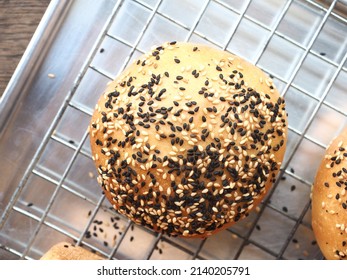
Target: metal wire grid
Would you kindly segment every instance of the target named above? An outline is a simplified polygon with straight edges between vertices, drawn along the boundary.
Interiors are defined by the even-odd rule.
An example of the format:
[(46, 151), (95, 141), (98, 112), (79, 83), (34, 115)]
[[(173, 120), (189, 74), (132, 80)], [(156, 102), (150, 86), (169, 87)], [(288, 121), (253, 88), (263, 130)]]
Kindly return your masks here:
[[(323, 105), (346, 118), (345, 111), (325, 100), (339, 75), (346, 74), (346, 64), (347, 54), (342, 54), (343, 58), (337, 62), (312, 48), (328, 20), (332, 18), (340, 22), (347, 28), (347, 20), (333, 10), (339, 1), (332, 1), (328, 9), (315, 1), (285, 1), (279, 9), (274, 23), (269, 26), (246, 13), (254, 1), (248, 1), (241, 7), (235, 8), (231, 2), (219, 0), (206, 0), (198, 11), (194, 21), (190, 27), (161, 10), (164, 0), (157, 1), (154, 5), (149, 1), (131, 0), (118, 1), (103, 31), (90, 54), (73, 88), (67, 95), (64, 103), (57, 114), (36, 154), (33, 158), (13, 196), (1, 218), (0, 225), (0, 232), (18, 216), (27, 218), (26, 226), (30, 225), (29, 235), (24, 238), (16, 238), (4, 245), (6, 249), (24, 259), (37, 259), (43, 250), (63, 238), (84, 246), (108, 258), (141, 258), (145, 259), (164, 258), (177, 258), (198, 259), (231, 257), (236, 259), (253, 258), (285, 259), (290, 258), (322, 258), (315, 244), (309, 222), (310, 201), (308, 197), (297, 215), (289, 214), (287, 208), (271, 203), (285, 177), (301, 184), (307, 195), (313, 181), (295, 172), (290, 166), (304, 140), (317, 147), (322, 152), (327, 144), (308, 134), (311, 125), (315, 120), (319, 111)], [(84, 82), (95, 75), (102, 84), (115, 76), (97, 65), (99, 59), (107, 50), (105, 46), (109, 43), (126, 45), (129, 50), (117, 72), (121, 71), (135, 56), (147, 50), (141, 48), (141, 43), (149, 31), (150, 23), (158, 16), (186, 31), (184, 41), (203, 41), (214, 45), (222, 49), (227, 50), (234, 37), (235, 33), (245, 19), (267, 31), (265, 42), (251, 61), (261, 67), (260, 60), (275, 35), (302, 51), (289, 76), (284, 78), (275, 71), (262, 67), (267, 72), (281, 85), (280, 90), (285, 99), (290, 89), (294, 89), (313, 100), (314, 104), (303, 127), (299, 128), (289, 125), (290, 134), (296, 139), (290, 147), (279, 178), (263, 203), (251, 216), (224, 232), (222, 238), (233, 240), (229, 243), (235, 248), (230, 256), (225, 255), (222, 243), (215, 240), (182, 240), (155, 233), (135, 225), (112, 211), (102, 195), (85, 192), (82, 186), (67, 182), (70, 174), (81, 166), (77, 163), (81, 157), (91, 161), (88, 136), (85, 125), (81, 128), (79, 136), (64, 135), (64, 122), (69, 120), (71, 114), (83, 115), (82, 119), (87, 123), (92, 113), (93, 108), (74, 97), (84, 89)], [(307, 42), (303, 44), (280, 32), (278, 28), (293, 4), (306, 5), (321, 14), (321, 19)], [(335, 68), (320, 96), (315, 96), (293, 82), (302, 68), (309, 55)], [(237, 20), (230, 31), (228, 40), (222, 44), (204, 33), (198, 28), (211, 5), (217, 5), (226, 11), (237, 15)], [(148, 16), (137, 37), (132, 42), (114, 34), (110, 31), (118, 17), (121, 9), (127, 5), (137, 5), (148, 12)], [(260, 222), (269, 211), (276, 217), (287, 221), (284, 240), (275, 249), (269, 242), (272, 238), (257, 237), (260, 230)], [(32, 204), (24, 194), (40, 181), (51, 186), (43, 208), (35, 210)], [(56, 202), (64, 204), (62, 192), (67, 193), (77, 205), (88, 204), (86, 213), (77, 213), (78, 218), (56, 214)], [(64, 168), (53, 166), (45, 167), (45, 160), (54, 145), (65, 148), (67, 155)], [(305, 254), (289, 253), (291, 246), (298, 247), (296, 236), (301, 230), (313, 249)], [(98, 191), (93, 172), (86, 167), (82, 174), (85, 178), (87, 173), (94, 184), (94, 192)], [(135, 248), (131, 249), (130, 242), (134, 242), (134, 238), (139, 239), (141, 249)], [(105, 237), (105, 226), (109, 233), (110, 229), (115, 231), (110, 244), (110, 236)], [(73, 222), (84, 221), (76, 231)], [(59, 155), (65, 157), (63, 152), (59, 151)], [(165, 257), (163, 251), (169, 251)], [(53, 238), (46, 238), (49, 233)]]

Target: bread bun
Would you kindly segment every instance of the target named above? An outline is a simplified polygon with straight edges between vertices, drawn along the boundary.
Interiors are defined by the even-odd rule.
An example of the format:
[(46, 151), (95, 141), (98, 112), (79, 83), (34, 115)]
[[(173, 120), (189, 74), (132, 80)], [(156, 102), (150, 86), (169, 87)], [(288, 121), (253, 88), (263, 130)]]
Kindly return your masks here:
[(287, 124), (284, 100), (280, 96), (271, 79), (258, 68), (230, 53), (199, 44), (170, 42), (155, 48), (130, 65), (116, 80), (109, 84), (95, 108), (90, 127), (92, 155), (99, 173), (98, 179), (107, 197), (117, 211), (125, 215), (136, 223), (173, 236), (196, 237), (205, 237), (229, 226), (246, 216), (262, 199), (274, 181), (283, 159), (286, 144)]
[(318, 169), (312, 189), (312, 226), (318, 244), (325, 258), (330, 260), (343, 259), (347, 260), (347, 197), (346, 193), (347, 187), (347, 127), (342, 133), (331, 142), (327, 149), (324, 157)]
[(79, 246), (74, 245), (66, 242), (61, 242), (51, 247), (40, 259), (41, 260), (103, 260), (103, 258), (94, 253), (91, 252)]

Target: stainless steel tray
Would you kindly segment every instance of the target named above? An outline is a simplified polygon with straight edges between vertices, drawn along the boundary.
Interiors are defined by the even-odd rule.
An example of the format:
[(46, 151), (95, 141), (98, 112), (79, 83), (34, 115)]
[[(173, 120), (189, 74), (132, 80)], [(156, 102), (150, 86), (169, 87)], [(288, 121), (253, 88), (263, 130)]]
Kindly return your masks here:
[[(71, 1), (52, 1), (0, 102), (0, 247), (0, 259), (37, 259), (54, 244), (64, 240), (74, 242), (111, 259), (322, 259), (321, 253), (315, 241), (310, 222), (310, 188), (325, 148), (333, 137), (339, 133), (346, 124), (347, 100), (347, 36), (346, 1), (262, 0), (243, 1), (223, 0), (190, 0), (180, 1), (158, 0), (133, 0)], [(233, 52), (257, 65), (273, 77), (276, 85), (286, 100), (289, 117), (288, 147), (279, 178), (262, 205), (247, 218), (225, 231), (205, 240), (170, 238), (139, 227), (113, 212), (96, 182), (96, 172), (91, 158), (87, 128), (94, 105), (107, 84), (131, 61), (154, 45), (173, 40), (200, 42)]]

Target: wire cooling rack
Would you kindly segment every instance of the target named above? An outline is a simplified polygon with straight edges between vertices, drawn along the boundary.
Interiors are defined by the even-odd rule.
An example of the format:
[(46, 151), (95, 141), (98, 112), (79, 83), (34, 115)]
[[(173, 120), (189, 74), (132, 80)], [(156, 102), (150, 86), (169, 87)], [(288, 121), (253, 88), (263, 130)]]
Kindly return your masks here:
[[(0, 222), (0, 258), (37, 259), (54, 244), (63, 241), (73, 242), (110, 259), (322, 259), (311, 228), (310, 189), (325, 148), (333, 137), (339, 133), (346, 123), (347, 99), (346, 91), (347, 85), (347, 36), (346, 1), (300, 1), (270, 0), (235, 1), (231, 0), (195, 0), (177, 1), (155, 0), (120, 0), (115, 2), (88, 55), (83, 56), (84, 64), (70, 91), (56, 93), (65, 97), (52, 121), (46, 125), (45, 134), (37, 150), (28, 163), (17, 186), (13, 186), (11, 195), (3, 209)], [(286, 156), (278, 179), (264, 201), (251, 215), (234, 226), (207, 239), (189, 239), (173, 238), (156, 233), (136, 225), (114, 212), (95, 181), (97, 175), (91, 156), (87, 128), (94, 106), (105, 87), (125, 66), (154, 45), (173, 40), (205, 43), (234, 53), (257, 65), (271, 76), (286, 102), (289, 116), (289, 132)], [(54, 73), (50, 73), (48, 78), (54, 78)]]

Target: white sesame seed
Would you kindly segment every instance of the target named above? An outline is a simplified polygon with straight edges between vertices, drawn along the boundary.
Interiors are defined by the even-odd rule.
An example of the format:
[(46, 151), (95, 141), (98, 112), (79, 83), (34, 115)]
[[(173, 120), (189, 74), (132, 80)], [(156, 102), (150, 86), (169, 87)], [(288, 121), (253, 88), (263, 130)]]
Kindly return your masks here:
[(176, 193), (179, 194), (183, 193), (183, 190), (182, 189), (178, 189), (177, 188)]

